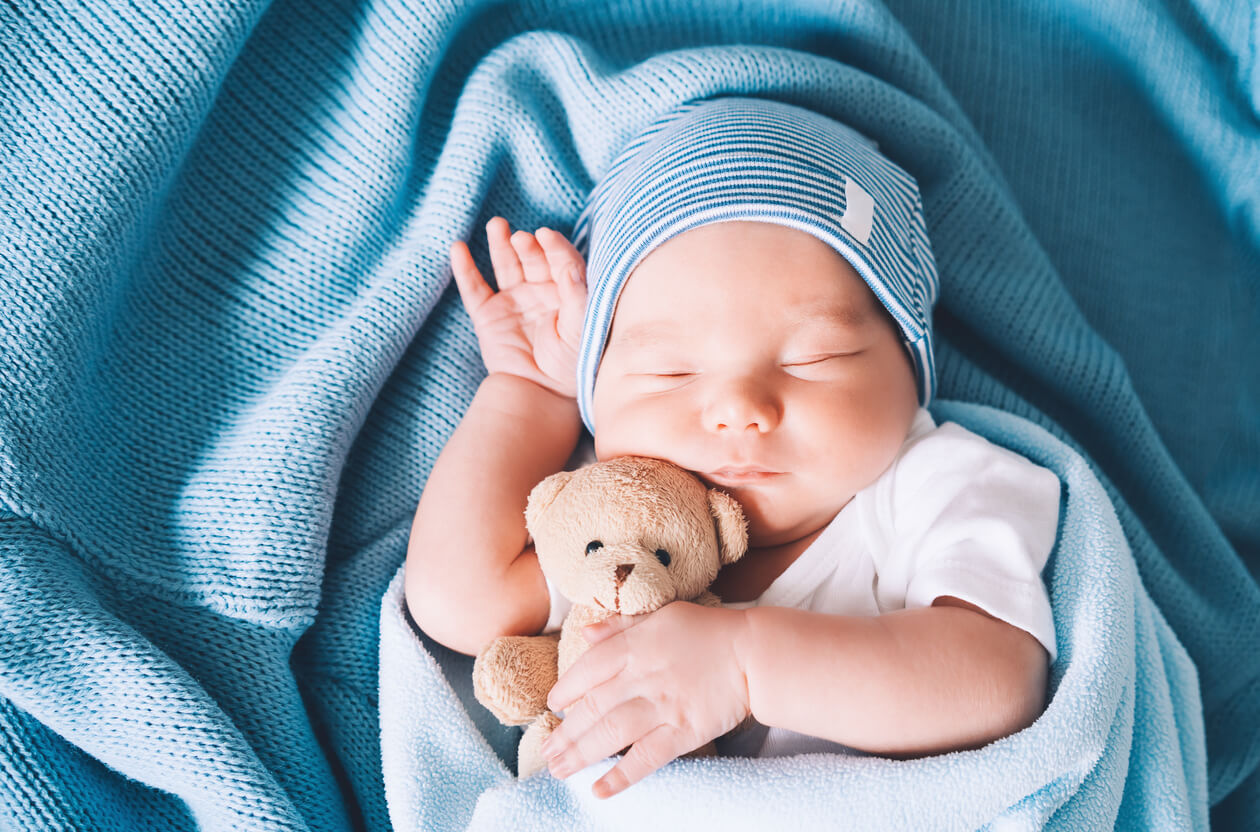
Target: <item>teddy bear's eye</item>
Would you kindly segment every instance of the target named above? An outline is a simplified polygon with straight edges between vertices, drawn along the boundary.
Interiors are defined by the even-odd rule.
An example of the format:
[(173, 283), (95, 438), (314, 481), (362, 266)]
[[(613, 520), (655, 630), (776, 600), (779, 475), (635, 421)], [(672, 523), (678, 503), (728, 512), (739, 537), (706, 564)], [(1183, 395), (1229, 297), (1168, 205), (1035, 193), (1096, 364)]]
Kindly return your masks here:
[(599, 549), (603, 547), (602, 541), (597, 540), (592, 540), (587, 544), (586, 549), (586, 554), (590, 554), (590, 553)]
[(671, 561), (671, 558), (668, 552), (664, 549), (657, 549), (655, 553), (656, 556), (663, 566), (668, 567)]

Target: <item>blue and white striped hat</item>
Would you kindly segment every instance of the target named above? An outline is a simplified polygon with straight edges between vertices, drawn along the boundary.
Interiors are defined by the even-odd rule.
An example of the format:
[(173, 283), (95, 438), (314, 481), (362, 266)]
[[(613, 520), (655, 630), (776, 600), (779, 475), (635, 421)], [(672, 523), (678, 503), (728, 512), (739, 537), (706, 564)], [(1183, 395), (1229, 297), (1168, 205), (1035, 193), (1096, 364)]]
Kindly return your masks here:
[(652, 250), (674, 236), (710, 223), (738, 220), (776, 223), (808, 232), (830, 245), (851, 264), (899, 325), (915, 363), (920, 405), (926, 406), (933, 398), (936, 379), (931, 334), (931, 309), (937, 298), (939, 283), (925, 225), (917, 183), (912, 176), (878, 152), (876, 144), (853, 129), (810, 110), (764, 99), (727, 97), (685, 103), (661, 116), (626, 146), (591, 193), (575, 225), (573, 243), (586, 259), (588, 298), (577, 368), (578, 403), (584, 424), (593, 434), (592, 401), (596, 375), (620, 292), (636, 265)]

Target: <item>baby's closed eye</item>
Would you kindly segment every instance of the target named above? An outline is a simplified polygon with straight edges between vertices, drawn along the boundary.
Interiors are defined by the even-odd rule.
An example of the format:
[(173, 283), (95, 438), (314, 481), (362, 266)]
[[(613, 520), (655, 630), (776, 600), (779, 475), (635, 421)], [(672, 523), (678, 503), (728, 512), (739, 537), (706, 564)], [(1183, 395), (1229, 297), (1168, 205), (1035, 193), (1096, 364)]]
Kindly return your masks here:
[(831, 360), (851, 357), (860, 353), (860, 351), (850, 352), (832, 353), (810, 357), (794, 358), (784, 363), (784, 366), (802, 366), (819, 363)]
[[(837, 352), (790, 358), (783, 362), (781, 366), (788, 367), (800, 367), (823, 364), (827, 362), (849, 358), (859, 355), (862, 351)], [(680, 378), (695, 375), (697, 371), (678, 369), (646, 369), (626, 374), (629, 376), (652, 378)]]

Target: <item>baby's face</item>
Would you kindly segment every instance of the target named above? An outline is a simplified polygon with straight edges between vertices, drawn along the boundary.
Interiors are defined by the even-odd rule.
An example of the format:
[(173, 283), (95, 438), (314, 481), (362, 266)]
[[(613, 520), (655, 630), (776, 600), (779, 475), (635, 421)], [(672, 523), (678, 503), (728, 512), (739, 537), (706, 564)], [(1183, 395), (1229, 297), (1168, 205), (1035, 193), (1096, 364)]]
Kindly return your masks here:
[[(906, 436), (919, 405), (913, 365), (893, 320), (848, 262), (827, 245), (808, 233), (767, 222), (725, 222), (703, 226), (673, 238), (645, 257), (622, 289), (593, 393), (596, 456), (601, 460), (631, 454), (666, 459), (696, 474), (708, 485), (724, 488), (740, 501), (749, 522), (749, 546), (757, 548), (789, 543), (822, 528), (859, 491), (873, 482), (890, 465)], [(774, 474), (742, 481), (717, 473), (729, 467), (753, 467)]]

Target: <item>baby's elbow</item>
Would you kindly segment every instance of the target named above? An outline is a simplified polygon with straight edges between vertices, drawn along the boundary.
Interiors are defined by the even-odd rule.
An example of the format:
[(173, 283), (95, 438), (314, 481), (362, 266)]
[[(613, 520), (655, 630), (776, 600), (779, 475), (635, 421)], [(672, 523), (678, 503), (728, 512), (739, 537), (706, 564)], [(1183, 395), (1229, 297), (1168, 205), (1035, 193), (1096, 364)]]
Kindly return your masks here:
[(1009, 736), (1030, 726), (1041, 716), (1046, 707), (1049, 658), (1047, 651), (1033, 636), (1021, 630), (1018, 645), (1011, 653), (1007, 671), (1008, 695), (1004, 698), (1010, 707), (1006, 709), (997, 732), (999, 737)]

